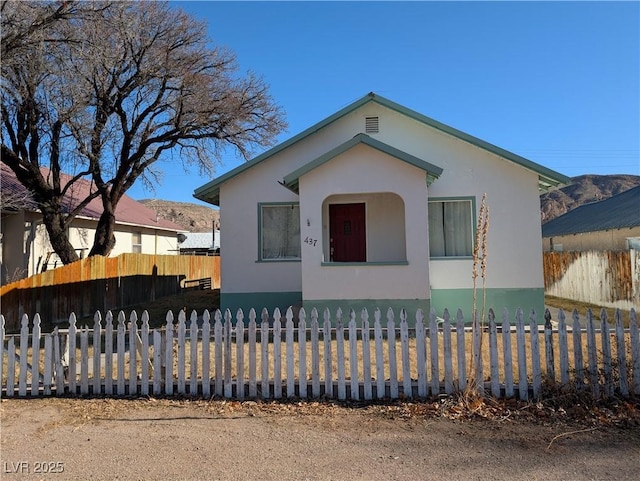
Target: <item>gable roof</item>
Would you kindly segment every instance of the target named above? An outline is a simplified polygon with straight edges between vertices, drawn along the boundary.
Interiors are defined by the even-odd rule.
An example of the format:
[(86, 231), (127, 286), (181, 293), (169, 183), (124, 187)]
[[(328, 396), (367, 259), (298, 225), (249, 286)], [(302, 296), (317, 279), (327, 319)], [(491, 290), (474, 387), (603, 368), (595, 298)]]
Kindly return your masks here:
[(194, 197), (219, 206), (219, 191), (222, 184), (254, 166), (296, 143), (306, 138), (328, 125), (336, 121), (368, 103), (373, 102), (395, 111), (424, 124), (511, 161), (532, 171), (538, 175), (540, 189), (545, 190), (563, 184), (569, 183), (570, 179), (563, 175), (520, 156), (430, 118), (413, 110), (407, 108), (372, 92), (363, 97), (291, 138), (277, 145), (271, 149), (198, 188), (194, 192)]
[[(127, 195), (123, 195), (116, 207), (116, 224), (138, 226), (167, 231), (186, 232), (184, 228), (174, 223), (159, 217), (155, 211), (136, 201)], [(4, 195), (8, 193), (29, 200), (24, 206), (25, 210), (37, 212), (37, 207), (31, 199), (31, 194), (16, 178), (12, 170), (4, 164), (0, 162), (0, 187)], [(92, 183), (84, 179), (79, 179), (65, 197), (64, 202), (64, 208), (70, 210), (82, 199), (86, 198), (93, 190)], [(101, 202), (99, 197), (94, 199), (80, 211), (76, 218), (94, 220), (98, 221), (103, 211)], [(67, 174), (61, 173), (61, 182), (64, 186), (72, 177)], [(43, 175), (47, 176), (48, 170), (43, 168)]]
[(427, 173), (427, 182), (430, 183), (442, 174), (443, 169), (420, 159), (387, 144), (372, 138), (365, 134), (360, 133), (348, 141), (306, 164), (283, 178), (283, 185), (298, 194), (298, 183), (301, 176), (320, 166), (339, 155), (360, 144), (366, 145), (421, 169)]
[(640, 226), (640, 185), (604, 200), (580, 206), (542, 225), (542, 233), (544, 237), (626, 228)]

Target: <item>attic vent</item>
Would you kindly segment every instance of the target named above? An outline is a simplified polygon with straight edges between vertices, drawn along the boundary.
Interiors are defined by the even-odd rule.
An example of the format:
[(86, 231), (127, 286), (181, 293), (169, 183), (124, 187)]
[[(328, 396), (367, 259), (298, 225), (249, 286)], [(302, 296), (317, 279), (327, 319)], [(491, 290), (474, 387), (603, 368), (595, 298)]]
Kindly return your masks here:
[(365, 132), (368, 133), (378, 133), (379, 131), (379, 117), (375, 116), (377, 117), (366, 117), (365, 120)]

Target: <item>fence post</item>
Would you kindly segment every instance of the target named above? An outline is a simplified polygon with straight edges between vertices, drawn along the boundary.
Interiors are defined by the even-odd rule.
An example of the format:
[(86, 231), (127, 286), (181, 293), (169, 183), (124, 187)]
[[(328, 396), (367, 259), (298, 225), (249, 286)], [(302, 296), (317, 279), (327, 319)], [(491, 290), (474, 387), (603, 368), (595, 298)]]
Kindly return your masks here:
[(307, 374), (306, 343), (306, 313), (303, 307), (301, 307), (298, 314), (299, 321), (298, 324), (298, 336), (299, 358), (299, 396), (304, 399), (308, 398), (307, 389)]
[(402, 365), (403, 387), (403, 394), (405, 398), (413, 398), (409, 349), (409, 339), (407, 317), (407, 311), (402, 307), (400, 314), (401, 353)]
[(282, 396), (282, 387), (281, 342), (281, 314), (279, 309), (277, 306), (274, 311), (273, 337), (274, 347), (274, 398), (279, 400)]
[[(210, 312), (206, 308), (203, 314), (202, 337), (202, 394), (204, 398), (211, 398), (211, 378), (210, 359), (211, 333)], [(255, 311), (253, 311), (254, 316), (255, 318)], [(254, 334), (254, 342), (255, 340), (255, 332)], [(254, 343), (254, 350), (255, 348), (255, 341)]]
[(101, 394), (101, 364), (102, 338), (101, 315), (99, 310), (94, 315), (93, 338), (93, 360), (92, 393), (93, 395), (97, 395)]
[(390, 307), (387, 311), (387, 336), (389, 355), (389, 362), (390, 396), (391, 399), (397, 399), (398, 397), (397, 360), (396, 353), (396, 337), (394, 315), (393, 311)]
[(199, 330), (197, 322), (198, 322), (198, 316), (196, 311), (192, 310), (189, 329), (190, 347), (190, 372), (189, 395), (194, 396), (198, 395), (198, 338)]
[(324, 354), (325, 387), (325, 395), (329, 398), (333, 398), (332, 362), (332, 348), (331, 343), (332, 333), (331, 327), (330, 312), (328, 308), (325, 308), (323, 314), (323, 332)]
[(107, 311), (105, 318), (105, 394), (110, 396), (113, 392), (113, 315), (111, 311)]
[(337, 322), (336, 326), (337, 360), (338, 386), (338, 400), (346, 400), (345, 367), (344, 338), (344, 328), (342, 318), (342, 311), (339, 306), (336, 313)]
[(383, 337), (381, 319), (381, 312), (378, 307), (374, 312), (374, 339), (375, 347), (376, 369), (376, 397), (380, 399), (384, 398), (386, 393), (384, 370), (383, 343)]
[(241, 309), (239, 309), (236, 316), (236, 325), (235, 329), (236, 335), (236, 380), (236, 399), (243, 400), (245, 396), (244, 358), (244, 315)]
[(290, 398), (295, 396), (295, 382), (294, 349), (294, 338), (293, 315), (292, 308), (288, 306), (285, 316), (286, 321), (285, 324), (286, 368), (286, 385), (287, 397)]
[(431, 392), (432, 396), (438, 396), (440, 393), (440, 378), (439, 367), (438, 344), (438, 328), (436, 318), (437, 317), (435, 309), (432, 307), (430, 311), (429, 320), (430, 360), (431, 374)]
[(260, 341), (261, 345), (261, 395), (262, 399), (269, 399), (270, 395), (269, 370), (269, 314), (266, 308), (263, 308), (261, 315), (261, 337)]

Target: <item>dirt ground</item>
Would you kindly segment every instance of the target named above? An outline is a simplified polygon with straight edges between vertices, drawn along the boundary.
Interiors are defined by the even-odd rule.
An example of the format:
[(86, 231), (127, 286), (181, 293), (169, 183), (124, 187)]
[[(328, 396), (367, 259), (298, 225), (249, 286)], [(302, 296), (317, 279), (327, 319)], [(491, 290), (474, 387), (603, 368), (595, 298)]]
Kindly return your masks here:
[(219, 400), (95, 399), (49, 399), (1, 400), (1, 480), (23, 479), (44, 480), (327, 480), (514, 480), (637, 480), (640, 476), (640, 423), (637, 418), (619, 417), (607, 409), (582, 417), (580, 421), (559, 418), (547, 409), (537, 409), (535, 405), (493, 408), (479, 405), (484, 416), (469, 415), (469, 406), (450, 405), (444, 409), (443, 402), (348, 405), (323, 402), (227, 402)]

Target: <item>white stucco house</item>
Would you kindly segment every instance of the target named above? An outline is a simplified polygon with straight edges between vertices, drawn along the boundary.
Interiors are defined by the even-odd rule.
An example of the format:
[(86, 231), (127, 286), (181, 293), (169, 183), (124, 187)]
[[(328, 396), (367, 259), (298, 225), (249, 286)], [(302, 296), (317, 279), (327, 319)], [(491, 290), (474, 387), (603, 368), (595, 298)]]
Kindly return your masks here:
[[(53, 251), (46, 229), (42, 221), (42, 215), (30, 198), (24, 186), (18, 182), (13, 173), (5, 164), (0, 163), (0, 185), (4, 195), (11, 195), (23, 199), (22, 205), (8, 209), (3, 206), (0, 217), (0, 263), (1, 285), (62, 265), (58, 257)], [(178, 234), (187, 232), (180, 226), (159, 217), (155, 211), (125, 195), (118, 204), (116, 210), (116, 226), (115, 230), (116, 244), (110, 255), (114, 257), (123, 253), (136, 253), (178, 255)], [(96, 198), (91, 201), (72, 222), (68, 230), (69, 239), (81, 259), (87, 255), (93, 243), (97, 223), (102, 211), (100, 199)], [(69, 207), (77, 203), (77, 199), (85, 199), (92, 187), (89, 181), (80, 180), (75, 184), (76, 188), (65, 197), (65, 201)], [(68, 181), (69, 175), (62, 174), (62, 181)]]
[(512, 153), (429, 118), (372, 92), (336, 113), (246, 163), (196, 189), (194, 197), (220, 207), (224, 219), (221, 240), (225, 247), (221, 257), (221, 307), (242, 310), (295, 306), (348, 309), (405, 308), (414, 313), (417, 308), (461, 309), (470, 316), (472, 303), (472, 256), (476, 221), (483, 193), (487, 193), (490, 218), (487, 294), (489, 306), (542, 310), (544, 303), (539, 192), (569, 181), (567, 177)]

